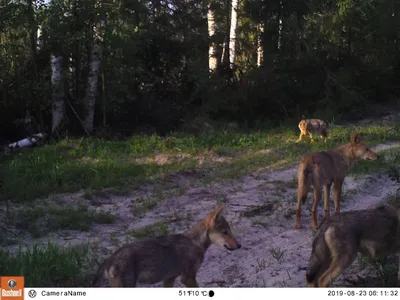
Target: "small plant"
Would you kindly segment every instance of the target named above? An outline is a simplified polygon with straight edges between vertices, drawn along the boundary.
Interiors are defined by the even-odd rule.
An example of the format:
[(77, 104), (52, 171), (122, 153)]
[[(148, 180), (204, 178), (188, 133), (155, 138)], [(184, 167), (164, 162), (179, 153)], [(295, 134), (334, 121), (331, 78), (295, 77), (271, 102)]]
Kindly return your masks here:
[(271, 252), (273, 257), (280, 263), (284, 256), (286, 250), (281, 250), (281, 248), (276, 248), (278, 249), (272, 249)]
[(128, 233), (128, 234), (138, 239), (144, 239), (148, 237), (166, 235), (168, 234), (168, 228), (166, 223), (164, 222), (158, 222), (151, 225), (129, 232)]
[(257, 266), (255, 268), (255, 272), (257, 273), (265, 269), (266, 269), (267, 265), (267, 264), (266, 260), (262, 259), (256, 259)]
[(375, 266), (379, 273), (381, 278), (383, 281), (385, 286), (398, 286), (399, 284), (397, 280), (397, 275), (398, 257), (396, 256), (386, 256), (384, 257), (378, 257), (372, 260), (372, 264)]

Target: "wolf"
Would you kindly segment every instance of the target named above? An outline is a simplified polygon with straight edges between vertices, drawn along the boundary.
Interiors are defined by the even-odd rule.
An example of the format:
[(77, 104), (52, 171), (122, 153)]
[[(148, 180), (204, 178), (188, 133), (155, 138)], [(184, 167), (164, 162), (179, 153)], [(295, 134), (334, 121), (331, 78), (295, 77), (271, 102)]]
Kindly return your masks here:
[(319, 133), (321, 138), (323, 138), (326, 143), (328, 135), (326, 123), (323, 120), (319, 119), (304, 119), (299, 122), (298, 127), (300, 130), (300, 134), (298, 140), (295, 142), (300, 142), (302, 139), (304, 135), (305, 137), (308, 133), (309, 134), (311, 142), (315, 142), (314, 141), (312, 134), (314, 132)]
[[(321, 223), (314, 238), (312, 246), (312, 251), (306, 273), (307, 287), (327, 287), (347, 268), (352, 264), (357, 257), (358, 253), (371, 257), (382, 256), (398, 253), (400, 249), (400, 221), (399, 223), (400, 212), (399, 205), (394, 206), (386, 204), (381, 204), (374, 208), (362, 210), (345, 212), (325, 218)], [(398, 280), (400, 280), (400, 263), (399, 265)]]
[(183, 233), (179, 234), (154, 237), (124, 245), (103, 262), (100, 266), (92, 282), (92, 286), (102, 286), (102, 282), (108, 281), (110, 287), (136, 287), (137, 283), (148, 284), (155, 284), (162, 281), (164, 287), (173, 287), (177, 277), (181, 275), (181, 282), (187, 287), (199, 287), (196, 279), (196, 275), (203, 261), (205, 253), (211, 244), (217, 244), (231, 251), (242, 247), (232, 233), (230, 226), (224, 217), (221, 215), (224, 207), (220, 206), (214, 211), (210, 213), (199, 222)]
[(308, 195), (311, 184), (314, 189), (314, 202), (312, 208), (312, 227), (315, 231), (317, 227), (317, 211), (318, 205), (322, 196), (322, 188), (324, 188), (324, 206), (325, 216), (329, 216), (330, 205), (330, 201), (329, 197), (332, 184), (333, 184), (334, 194), (335, 213), (340, 213), (340, 202), (343, 182), (347, 174), (354, 164), (360, 160), (376, 160), (379, 158), (378, 154), (371, 150), (365, 142), (359, 132), (353, 132), (349, 143), (327, 151), (317, 152), (312, 152), (305, 154), (302, 158), (297, 170), (298, 184), (298, 189), (296, 213), (296, 229), (301, 228), (301, 204), (304, 203)]

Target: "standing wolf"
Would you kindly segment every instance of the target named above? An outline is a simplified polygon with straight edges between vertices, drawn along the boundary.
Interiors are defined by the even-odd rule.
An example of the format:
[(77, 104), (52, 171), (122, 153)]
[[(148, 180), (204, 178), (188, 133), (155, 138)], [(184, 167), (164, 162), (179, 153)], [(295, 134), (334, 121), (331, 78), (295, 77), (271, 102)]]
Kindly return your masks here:
[(312, 228), (317, 229), (317, 211), (318, 205), (322, 196), (322, 188), (324, 188), (324, 206), (325, 216), (329, 216), (329, 209), (330, 201), (329, 197), (332, 184), (334, 189), (334, 197), (335, 213), (340, 213), (340, 202), (343, 182), (348, 172), (354, 164), (360, 160), (374, 160), (378, 159), (378, 155), (369, 148), (359, 133), (354, 132), (351, 137), (349, 143), (327, 151), (317, 152), (312, 152), (308, 153), (303, 156), (299, 165), (297, 174), (298, 178), (298, 190), (296, 214), (296, 229), (301, 228), (301, 203), (306, 200), (311, 184), (314, 189), (314, 202), (312, 208)]
[[(307, 287), (327, 287), (347, 268), (352, 264), (357, 257), (358, 252), (370, 257), (382, 256), (397, 253), (400, 249), (400, 225), (399, 218), (400, 211), (398, 206), (396, 207), (389, 205), (381, 205), (375, 208), (363, 210), (346, 212), (328, 217), (323, 220), (316, 233), (312, 246), (312, 251), (308, 266), (306, 273)], [(399, 265), (398, 280), (400, 280), (400, 263)]]
[(326, 143), (327, 139), (327, 128), (326, 124), (323, 120), (319, 119), (304, 119), (299, 122), (298, 127), (300, 130), (300, 134), (299, 139), (295, 142), (299, 142), (302, 140), (303, 136), (309, 135), (310, 137), (311, 142), (314, 142), (312, 134), (314, 132), (319, 133), (321, 138), (323, 138)]
[(137, 283), (154, 284), (163, 281), (164, 287), (173, 287), (176, 278), (180, 276), (183, 284), (187, 287), (198, 287), (196, 279), (196, 275), (203, 261), (205, 253), (211, 244), (217, 244), (223, 246), (227, 249), (232, 251), (241, 247), (233, 235), (229, 225), (225, 218), (221, 215), (223, 208), (222, 206), (209, 214), (183, 234), (179, 234), (155, 237), (140, 241), (127, 244), (120, 248), (101, 264), (92, 283), (93, 286), (101, 286), (105, 278), (111, 287), (135, 287)]

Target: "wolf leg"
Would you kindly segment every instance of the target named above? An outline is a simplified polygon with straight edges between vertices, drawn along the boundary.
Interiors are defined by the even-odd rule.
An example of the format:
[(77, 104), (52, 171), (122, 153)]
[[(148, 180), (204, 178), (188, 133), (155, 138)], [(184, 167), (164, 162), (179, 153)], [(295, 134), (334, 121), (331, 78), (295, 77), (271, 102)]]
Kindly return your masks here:
[(331, 185), (333, 184), (329, 183), (331, 184), (326, 184), (324, 187), (324, 209), (325, 217), (328, 217), (330, 214), (330, 193)]
[(335, 210), (335, 214), (340, 213), (340, 203), (342, 190), (342, 186), (344, 181), (344, 179), (338, 179), (334, 184), (334, 200)]
[(322, 190), (320, 185), (319, 184), (315, 184), (317, 185), (314, 185), (314, 202), (312, 208), (312, 229), (316, 230), (318, 226), (317, 217), (317, 215), (318, 205), (322, 196)]
[(176, 277), (171, 277), (173, 278), (169, 278), (163, 281), (163, 286), (166, 287), (173, 287), (174, 285), (174, 283), (176, 279)]

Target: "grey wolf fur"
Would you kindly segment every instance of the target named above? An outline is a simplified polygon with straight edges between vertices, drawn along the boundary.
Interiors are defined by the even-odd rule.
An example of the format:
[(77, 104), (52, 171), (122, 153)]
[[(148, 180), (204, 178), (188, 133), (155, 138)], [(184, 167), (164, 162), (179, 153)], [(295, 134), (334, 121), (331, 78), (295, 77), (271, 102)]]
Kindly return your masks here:
[(311, 184), (314, 188), (314, 201), (312, 209), (312, 228), (317, 229), (317, 217), (316, 215), (319, 202), (322, 196), (322, 188), (324, 188), (324, 206), (325, 216), (329, 216), (330, 204), (329, 196), (331, 187), (333, 183), (334, 195), (335, 213), (340, 213), (340, 202), (343, 182), (348, 172), (354, 164), (360, 160), (375, 160), (380, 157), (369, 148), (359, 133), (354, 132), (351, 137), (349, 143), (327, 151), (317, 152), (312, 152), (305, 154), (302, 158), (297, 171), (298, 181), (298, 189), (296, 215), (296, 229), (301, 228), (301, 203), (306, 200)]
[[(397, 253), (400, 249), (400, 237), (399, 206), (395, 207), (390, 205), (381, 205), (375, 208), (363, 210), (346, 212), (325, 218), (320, 225), (313, 241), (311, 255), (306, 273), (307, 287), (327, 287), (347, 268), (352, 264), (357, 257), (357, 252), (370, 257), (383, 256)], [(400, 281), (400, 270), (397, 277)]]
[(196, 279), (196, 275), (203, 261), (205, 253), (211, 244), (217, 244), (222, 246), (231, 251), (242, 247), (235, 238), (226, 219), (221, 215), (223, 208), (222, 206), (209, 214), (187, 231), (185, 233), (172, 235), (160, 236), (124, 245), (108, 258), (104, 262), (99, 268), (92, 283), (93, 286), (101, 286), (101, 282), (106, 279), (111, 287), (136, 287), (137, 283), (154, 284), (162, 281), (165, 287), (173, 287), (176, 278), (181, 275), (181, 282), (187, 287), (198, 287)]
[(299, 122), (298, 127), (300, 130), (300, 134), (298, 140), (295, 142), (299, 142), (302, 140), (303, 136), (309, 135), (310, 137), (311, 142), (315, 142), (314, 141), (312, 133), (314, 132), (319, 133), (321, 138), (323, 138), (326, 143), (328, 133), (327, 132), (327, 128), (326, 124), (323, 120), (319, 119), (304, 119)]

